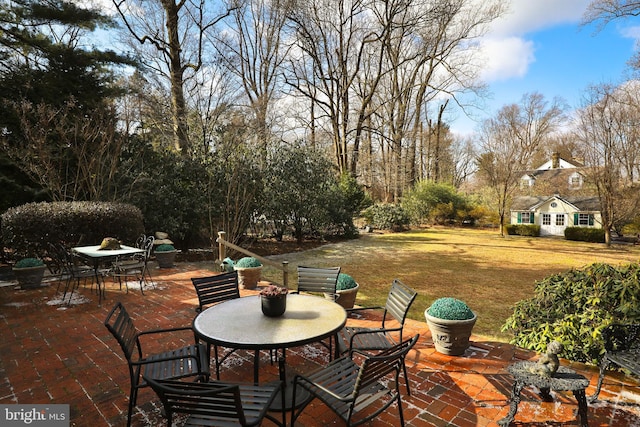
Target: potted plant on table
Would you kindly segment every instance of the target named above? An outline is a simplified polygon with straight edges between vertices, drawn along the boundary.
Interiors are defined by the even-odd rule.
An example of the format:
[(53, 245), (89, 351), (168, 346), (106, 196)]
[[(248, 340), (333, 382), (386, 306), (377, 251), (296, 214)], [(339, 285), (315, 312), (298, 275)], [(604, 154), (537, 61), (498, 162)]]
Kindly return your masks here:
[(244, 257), (236, 262), (233, 267), (238, 273), (238, 281), (240, 289), (255, 289), (261, 278), (262, 263), (254, 257)]
[(344, 308), (347, 309), (351, 309), (354, 307), (355, 301), (359, 287), (359, 285), (352, 276), (345, 273), (340, 273), (338, 277), (336, 289), (337, 297), (336, 302)]
[(431, 332), (436, 351), (444, 354), (456, 356), (462, 355), (469, 346), (469, 339), (477, 318), (476, 314), (461, 300), (449, 297), (440, 298), (433, 302), (431, 306), (424, 311), (425, 318)]
[(173, 245), (169, 244), (161, 244), (156, 247), (154, 252), (155, 256), (160, 268), (170, 268), (174, 266), (175, 259), (177, 251)]
[(13, 273), (22, 289), (27, 289), (36, 288), (40, 286), (43, 278), (46, 265), (41, 259), (35, 258), (23, 258), (16, 262), (12, 269)]
[(286, 297), (288, 293), (288, 289), (284, 287), (279, 287), (275, 285), (270, 285), (260, 291), (261, 306), (263, 314), (270, 317), (277, 317), (282, 315), (286, 310)]

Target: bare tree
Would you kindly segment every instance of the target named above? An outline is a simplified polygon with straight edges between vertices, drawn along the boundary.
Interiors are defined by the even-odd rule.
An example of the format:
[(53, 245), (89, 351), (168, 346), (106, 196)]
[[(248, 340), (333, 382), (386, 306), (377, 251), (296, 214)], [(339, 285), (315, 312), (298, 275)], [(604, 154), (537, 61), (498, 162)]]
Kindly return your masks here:
[(584, 13), (583, 20), (586, 23), (600, 22), (603, 26), (618, 18), (631, 17), (640, 16), (640, 2), (636, 1), (622, 0), (593, 0), (589, 5)]
[(210, 18), (206, 0), (112, 0), (123, 23), (136, 42), (131, 44), (146, 67), (165, 77), (170, 85), (174, 146), (178, 150), (190, 151), (190, 145), (187, 120), (188, 111), (184, 87), (187, 80), (203, 67), (207, 33), (221, 20), (230, 14), (229, 10)]
[(0, 137), (0, 144), (6, 152), (34, 182), (40, 183), (49, 193), (53, 200), (59, 201), (72, 200), (120, 200), (126, 190), (119, 185), (119, 178), (126, 173), (120, 167), (119, 159), (125, 139), (116, 129), (117, 120), (113, 111), (106, 109), (93, 109), (89, 115), (78, 109), (76, 103), (72, 100), (58, 107), (42, 103), (37, 105), (24, 101), (15, 104), (14, 108), (18, 115), (23, 138), (19, 143), (11, 142), (6, 138)]
[[(595, 186), (600, 202), (602, 225), (605, 231), (605, 242), (609, 245), (611, 241), (611, 232), (617, 225), (624, 224), (636, 214), (638, 206), (638, 190), (628, 191), (635, 187), (634, 174), (637, 170), (638, 143), (636, 130), (640, 124), (640, 108), (637, 103), (629, 104), (630, 95), (624, 87), (614, 87), (610, 85), (599, 85), (589, 88), (584, 107), (578, 111), (576, 133), (584, 148), (586, 171), (589, 182)], [(627, 159), (632, 159), (630, 163)]]
[[(478, 48), (473, 41), (485, 33), (488, 24), (504, 13), (506, 3), (493, 1), (479, 3), (466, 0), (445, 0), (431, 1), (415, 0), (407, 3), (407, 9), (393, 28), (396, 32), (400, 29), (402, 36), (392, 39), (396, 45), (387, 47), (387, 55), (391, 84), (392, 92), (387, 101), (391, 106), (384, 109), (388, 121), (394, 125), (391, 134), (395, 151), (402, 151), (402, 140), (407, 145), (406, 168), (396, 167), (396, 183), (402, 186), (412, 185), (416, 176), (411, 173), (415, 168), (416, 139), (426, 124), (429, 130), (429, 149), (426, 153), (432, 179), (439, 180), (442, 163), (441, 155), (445, 152), (444, 141), (445, 126), (443, 116), (450, 99), (456, 100), (459, 94), (470, 91), (480, 91), (482, 87), (478, 80), (478, 68), (474, 66), (473, 56)], [(435, 119), (429, 119), (427, 105), (432, 102), (438, 105)], [(408, 181), (401, 176), (403, 169), (409, 171)], [(399, 194), (403, 191), (401, 186), (394, 191)], [(400, 154), (396, 154), (396, 161), (400, 161)]]
[(479, 171), (481, 176), (493, 191), (498, 203), (498, 213), (500, 221), (500, 233), (504, 236), (505, 217), (510, 200), (518, 186), (521, 173), (530, 166), (530, 161), (536, 151), (557, 129), (564, 117), (564, 108), (560, 100), (556, 99), (549, 104), (540, 93), (533, 93), (524, 95), (519, 104), (507, 105), (500, 109), (496, 116), (487, 120), (483, 123), (480, 136), (481, 150), (478, 160)]
[(369, 54), (375, 57), (374, 63), (380, 64), (382, 52), (380, 41), (385, 35), (385, 29), (374, 26), (369, 18), (370, 11), (367, 0), (305, 0), (297, 2), (289, 17), (296, 41), (296, 55), (291, 57), (291, 69), (286, 81), (295, 91), (311, 101), (318, 116), (314, 118), (314, 123), (325, 122), (333, 141), (334, 154), (340, 173), (349, 172), (355, 175), (355, 162), (350, 160), (350, 153), (357, 153), (364, 124), (370, 111), (368, 107), (381, 76), (380, 67), (374, 67), (376, 71), (370, 73), (366, 86), (360, 85), (359, 102), (355, 99), (355, 86), (363, 69), (363, 62)]
[[(627, 0), (592, 0), (588, 6), (583, 16), (583, 24), (598, 23), (600, 30), (610, 23), (615, 20), (631, 18), (640, 16), (640, 2)], [(640, 52), (637, 50), (629, 62), (630, 66), (637, 70), (640, 69)]]
[(255, 138), (265, 157), (271, 128), (269, 117), (272, 111), (274, 102), (278, 96), (277, 92), (282, 89), (282, 66), (288, 53), (288, 48), (284, 40), (284, 28), (289, 10), (293, 0), (253, 0), (249, 1), (229, 0), (228, 9), (233, 10), (232, 17), (234, 25), (220, 35), (215, 46), (219, 52), (222, 63), (236, 76), (242, 87), (250, 109), (254, 118)]

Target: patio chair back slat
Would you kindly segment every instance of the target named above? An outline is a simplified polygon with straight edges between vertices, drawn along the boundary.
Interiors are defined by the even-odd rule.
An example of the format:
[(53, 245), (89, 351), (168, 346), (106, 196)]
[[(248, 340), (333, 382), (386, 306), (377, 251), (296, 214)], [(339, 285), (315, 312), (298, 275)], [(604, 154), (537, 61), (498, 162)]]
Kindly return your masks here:
[(159, 397), (163, 404), (169, 426), (174, 414), (189, 414), (190, 416), (185, 425), (196, 426), (259, 425), (262, 419), (267, 417), (279, 425), (284, 425), (284, 412), (282, 416), (282, 422), (267, 414), (269, 407), (276, 397), (280, 388), (280, 384), (273, 384), (265, 386), (256, 386), (225, 383), (213, 381), (204, 383), (169, 380), (157, 380), (150, 378), (145, 378), (149, 384)]
[(297, 292), (318, 293), (327, 293), (336, 295), (337, 282), (340, 271), (340, 267), (321, 268), (298, 266), (297, 270), (298, 274), (298, 283)]
[(214, 304), (231, 299), (240, 298), (238, 279), (238, 271), (233, 271), (207, 277), (195, 278), (191, 278), (192, 283), (196, 291), (199, 302), (199, 307), (195, 310), (200, 312), (208, 305)]

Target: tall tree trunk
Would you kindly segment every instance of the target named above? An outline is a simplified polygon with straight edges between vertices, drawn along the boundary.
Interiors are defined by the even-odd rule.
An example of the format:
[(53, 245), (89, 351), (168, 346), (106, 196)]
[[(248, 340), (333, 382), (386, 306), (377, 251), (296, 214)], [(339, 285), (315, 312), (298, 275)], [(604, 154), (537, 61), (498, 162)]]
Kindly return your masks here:
[(163, 0), (162, 3), (166, 13), (166, 25), (169, 45), (170, 61), (171, 98), (172, 110), (174, 147), (178, 150), (187, 153), (190, 147), (189, 143), (186, 119), (186, 105), (183, 88), (183, 77), (184, 73), (180, 56), (181, 47), (178, 30), (178, 15), (179, 9), (174, 1)]

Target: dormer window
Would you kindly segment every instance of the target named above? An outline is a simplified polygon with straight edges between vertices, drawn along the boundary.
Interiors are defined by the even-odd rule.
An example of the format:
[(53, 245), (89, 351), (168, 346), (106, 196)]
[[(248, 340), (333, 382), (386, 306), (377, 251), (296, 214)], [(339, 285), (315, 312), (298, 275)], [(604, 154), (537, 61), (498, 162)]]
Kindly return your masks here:
[(529, 176), (525, 176), (521, 178), (520, 187), (520, 188), (531, 187), (534, 185), (534, 180)]
[(578, 189), (582, 187), (583, 180), (581, 175), (577, 173), (573, 173), (569, 178), (569, 184), (570, 188), (574, 189)]

